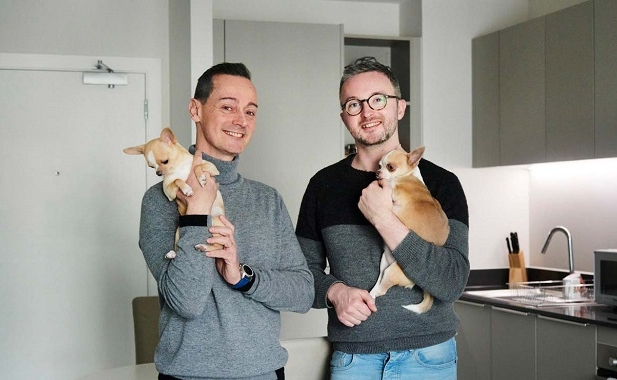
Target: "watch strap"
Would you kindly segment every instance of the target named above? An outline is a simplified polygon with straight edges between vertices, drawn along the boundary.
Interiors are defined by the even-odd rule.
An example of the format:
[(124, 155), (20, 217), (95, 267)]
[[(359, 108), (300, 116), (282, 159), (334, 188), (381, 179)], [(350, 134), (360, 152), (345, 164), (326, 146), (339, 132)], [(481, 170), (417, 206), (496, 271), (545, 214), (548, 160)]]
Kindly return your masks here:
[(252, 269), (248, 265), (244, 264), (240, 264), (240, 272), (242, 276), (239, 282), (232, 286), (232, 289), (244, 292), (248, 291), (252, 286), (254, 282), (254, 273)]
[(239, 290), (247, 285), (251, 282), (251, 278), (245, 276), (241, 278), (241, 279), (238, 283), (232, 286), (232, 289), (237, 290)]

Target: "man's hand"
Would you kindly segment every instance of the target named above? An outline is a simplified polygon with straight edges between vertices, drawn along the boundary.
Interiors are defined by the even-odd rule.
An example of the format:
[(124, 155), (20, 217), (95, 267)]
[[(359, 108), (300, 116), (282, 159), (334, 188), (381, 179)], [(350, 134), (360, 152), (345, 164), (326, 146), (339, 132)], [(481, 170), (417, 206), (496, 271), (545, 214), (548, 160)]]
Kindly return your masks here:
[(334, 306), (339, 320), (346, 326), (351, 327), (358, 325), (367, 319), (372, 313), (377, 311), (375, 301), (371, 296), (367, 290), (350, 287), (342, 283), (334, 283), (327, 292), (327, 297)]
[(237, 249), (234, 236), (235, 227), (224, 215), (220, 215), (220, 219), (224, 226), (213, 226), (208, 230), (214, 235), (206, 240), (208, 244), (220, 244), (223, 248), (206, 252), (206, 256), (211, 257), (216, 259), (217, 270), (227, 283), (234, 285), (238, 283), (241, 279)]
[(195, 167), (203, 163), (202, 154), (199, 150), (195, 152), (191, 172), (186, 182), (193, 189), (194, 193), (192, 196), (186, 196), (180, 191), (177, 192), (177, 197), (179, 200), (187, 205), (186, 215), (210, 215), (212, 206), (217, 195), (218, 185), (215, 179), (206, 172), (206, 184), (202, 187), (194, 172)]
[(398, 218), (393, 211), (392, 190), (389, 180), (372, 181), (363, 191), (358, 204), (359, 209), (367, 219), (377, 230), (388, 247), (393, 250), (402, 242), (409, 232), (407, 228)]
[(374, 225), (376, 225), (378, 221), (393, 217), (392, 189), (388, 180), (375, 180), (364, 189), (358, 203), (358, 207), (365, 217)]

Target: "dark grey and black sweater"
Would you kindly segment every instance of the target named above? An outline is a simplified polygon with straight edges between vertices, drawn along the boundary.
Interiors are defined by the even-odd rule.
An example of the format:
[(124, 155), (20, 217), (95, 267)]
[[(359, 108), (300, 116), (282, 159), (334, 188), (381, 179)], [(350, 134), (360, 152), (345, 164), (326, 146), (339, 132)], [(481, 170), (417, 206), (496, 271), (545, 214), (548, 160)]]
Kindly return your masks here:
[[(456, 175), (422, 158), (419, 166), (421, 174), (432, 195), (439, 201), (449, 220), (450, 234), (444, 246), (439, 247), (425, 241), (411, 231), (392, 253), (404, 272), (418, 285), (411, 289), (392, 287), (387, 294), (376, 299), (377, 311), (358, 326), (348, 328), (339, 321), (333, 308), (329, 308), (328, 337), (336, 350), (351, 353), (378, 353), (426, 347), (446, 341), (455, 335), (458, 322), (452, 303), (462, 295), (469, 273), (468, 248), (468, 209), (465, 194)], [(375, 173), (356, 170), (351, 165), (353, 154), (320, 171), (311, 179), (303, 198), (296, 229), (296, 234), (315, 280), (315, 293), (314, 308), (329, 307), (325, 294), (333, 283), (342, 282), (349, 286), (370, 290), (378, 279), (380, 260), (385, 247), (382, 238), (359, 210), (358, 203), (362, 190), (376, 179)], [(422, 301), (423, 293), (420, 287), (434, 296), (434, 305), (428, 312), (418, 315), (401, 306)]]

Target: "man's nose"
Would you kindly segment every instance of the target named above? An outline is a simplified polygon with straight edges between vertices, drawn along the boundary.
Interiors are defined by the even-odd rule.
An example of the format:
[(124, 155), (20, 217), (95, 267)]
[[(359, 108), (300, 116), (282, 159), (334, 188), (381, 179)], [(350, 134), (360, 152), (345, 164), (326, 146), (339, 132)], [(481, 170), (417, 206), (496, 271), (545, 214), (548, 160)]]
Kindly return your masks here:
[(247, 116), (243, 111), (239, 111), (236, 115), (235, 120), (235, 124), (239, 125), (243, 127), (246, 127), (247, 123)]

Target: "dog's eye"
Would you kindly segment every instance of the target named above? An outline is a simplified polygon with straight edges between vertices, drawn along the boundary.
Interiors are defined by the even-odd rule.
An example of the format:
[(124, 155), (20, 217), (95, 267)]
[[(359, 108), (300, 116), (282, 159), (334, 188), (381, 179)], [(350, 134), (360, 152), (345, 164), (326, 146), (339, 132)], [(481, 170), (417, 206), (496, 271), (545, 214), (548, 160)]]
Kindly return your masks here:
[(387, 170), (391, 172), (395, 170), (395, 167), (391, 164), (387, 164), (386, 169), (387, 167)]
[(169, 160), (165, 160), (160, 163), (164, 165), (168, 164)]

